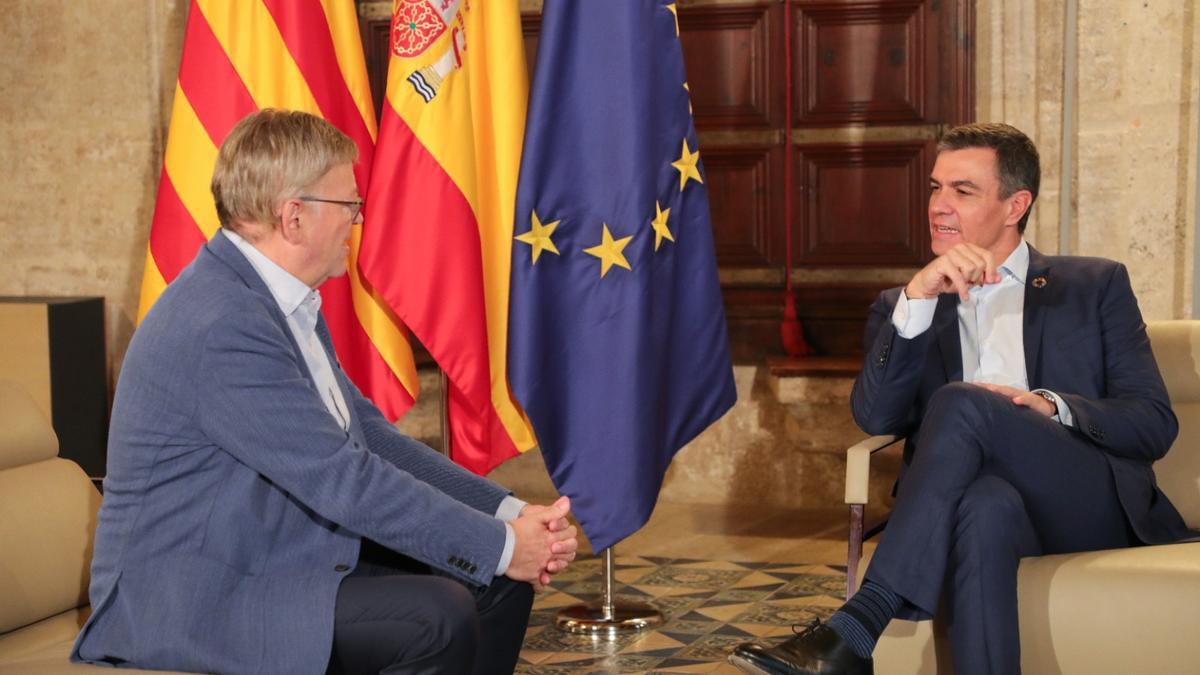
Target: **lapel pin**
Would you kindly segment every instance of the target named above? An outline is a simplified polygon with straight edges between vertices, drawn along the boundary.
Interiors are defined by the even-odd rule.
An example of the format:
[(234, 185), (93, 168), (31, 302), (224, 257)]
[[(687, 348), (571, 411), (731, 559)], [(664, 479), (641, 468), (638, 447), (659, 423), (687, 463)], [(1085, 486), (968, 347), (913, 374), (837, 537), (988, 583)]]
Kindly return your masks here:
[(1031, 283), (1033, 287), (1038, 289), (1042, 288), (1046, 286), (1048, 282), (1047, 278), (1044, 276), (1038, 276), (1033, 278)]

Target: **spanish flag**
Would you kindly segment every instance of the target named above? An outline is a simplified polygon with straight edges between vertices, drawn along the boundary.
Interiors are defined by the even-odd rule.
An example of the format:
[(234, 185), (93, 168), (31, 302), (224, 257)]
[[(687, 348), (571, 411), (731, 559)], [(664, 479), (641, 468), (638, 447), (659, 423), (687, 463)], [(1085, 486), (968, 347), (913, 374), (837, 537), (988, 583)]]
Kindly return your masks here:
[[(139, 323), (169, 282), (192, 260), (200, 246), (220, 229), (209, 186), (219, 145), (238, 121), (257, 109), (268, 107), (301, 110), (324, 117), (353, 139), (360, 149), (354, 175), (364, 195), (373, 158), (376, 124), (353, 0), (193, 0), (188, 18), (163, 167), (149, 241), (138, 316)], [(363, 286), (355, 264), (362, 238), (361, 227), (353, 227), (348, 275), (322, 285), (323, 311), (342, 366), (358, 386), (393, 420), (409, 410), (417, 393), (417, 379), (407, 336), (389, 310)]]
[(528, 420), (510, 396), (506, 370), (509, 277), (515, 200), (528, 89), (517, 0), (394, 0), (387, 88), (366, 213), (360, 269), (364, 277), (429, 351), (447, 375), (451, 458), (480, 475), (536, 444)]

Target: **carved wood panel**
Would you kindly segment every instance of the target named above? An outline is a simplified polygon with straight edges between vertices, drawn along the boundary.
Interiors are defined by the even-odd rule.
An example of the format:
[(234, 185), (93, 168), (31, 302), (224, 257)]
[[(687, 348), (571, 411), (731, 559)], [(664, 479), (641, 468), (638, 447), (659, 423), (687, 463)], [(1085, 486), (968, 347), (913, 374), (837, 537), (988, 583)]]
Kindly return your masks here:
[(696, 127), (767, 127), (779, 117), (779, 98), (772, 95), (774, 78), (771, 34), (773, 27), (768, 4), (736, 7), (703, 6), (681, 10), (679, 14), (679, 26)]
[(772, 169), (774, 150), (769, 147), (724, 148), (716, 147), (705, 151), (703, 160), (717, 257), (722, 265), (735, 266), (764, 266), (770, 263), (774, 247), (772, 222), (777, 222), (778, 214), (773, 211), (772, 188), (775, 173)]
[(797, 77), (793, 104), (797, 123), (801, 125), (844, 124), (850, 122), (896, 123), (926, 121), (926, 86), (937, 87), (937, 64), (926, 49), (926, 2), (922, 0), (901, 0), (886, 2), (801, 4), (793, 14), (795, 25), (794, 73)]
[(797, 212), (796, 230), (805, 233), (799, 240), (799, 262), (811, 265), (889, 266), (920, 265), (927, 256), (929, 236), (925, 213), (928, 176), (935, 143), (921, 142), (800, 146), (795, 157), (797, 165), (793, 175), (797, 177), (796, 191), (803, 196), (804, 207)]

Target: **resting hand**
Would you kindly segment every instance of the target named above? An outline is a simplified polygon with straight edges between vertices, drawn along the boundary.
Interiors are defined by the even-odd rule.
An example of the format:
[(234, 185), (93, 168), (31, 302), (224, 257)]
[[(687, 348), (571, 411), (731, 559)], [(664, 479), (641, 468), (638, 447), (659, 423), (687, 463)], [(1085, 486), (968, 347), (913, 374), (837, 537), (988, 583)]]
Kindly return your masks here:
[(994, 257), (990, 251), (971, 243), (960, 243), (935, 259), (915, 275), (905, 288), (905, 296), (910, 299), (932, 298), (942, 293), (957, 292), (962, 300), (967, 300), (969, 288), (989, 283), (998, 283), (1001, 279), (996, 267)]
[(562, 497), (550, 506), (528, 505), (523, 508), (517, 518), (510, 522), (516, 535), (513, 557), (506, 574), (513, 579), (530, 582), (536, 591), (541, 591), (549, 584), (550, 576), (564, 570), (575, 557), (578, 545), (575, 527), (568, 523), (570, 503), (568, 498)]
[(1052, 417), (1058, 412), (1055, 404), (1038, 394), (1021, 390), (1010, 386), (979, 382), (975, 385), (1007, 397), (1016, 405), (1029, 408), (1048, 417)]

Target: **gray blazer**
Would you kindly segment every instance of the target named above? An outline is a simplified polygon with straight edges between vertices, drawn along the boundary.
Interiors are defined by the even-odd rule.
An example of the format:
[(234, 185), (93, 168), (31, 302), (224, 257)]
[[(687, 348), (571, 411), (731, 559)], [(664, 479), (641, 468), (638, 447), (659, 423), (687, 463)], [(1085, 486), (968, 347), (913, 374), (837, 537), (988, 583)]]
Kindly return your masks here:
[[(323, 673), (331, 650), (335, 599), (340, 581), (357, 563), (361, 538), (367, 537), (477, 587), (490, 583), (505, 545), (505, 527), (493, 515), (508, 491), (462, 469), (425, 446), (399, 433), (346, 377), (331, 355), (336, 377), (353, 415), (348, 433), (328, 413), (283, 316), (261, 278), (227, 237), (215, 236), (161, 296), (130, 342), (116, 391), (108, 448), (108, 467), (94, 550), (90, 594), (93, 613), (76, 640), (72, 660), (174, 670), (250, 673)], [(323, 320), (316, 328), (329, 354), (334, 353)]]

